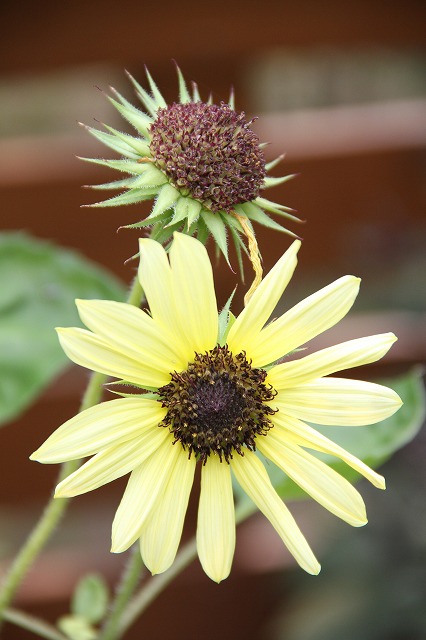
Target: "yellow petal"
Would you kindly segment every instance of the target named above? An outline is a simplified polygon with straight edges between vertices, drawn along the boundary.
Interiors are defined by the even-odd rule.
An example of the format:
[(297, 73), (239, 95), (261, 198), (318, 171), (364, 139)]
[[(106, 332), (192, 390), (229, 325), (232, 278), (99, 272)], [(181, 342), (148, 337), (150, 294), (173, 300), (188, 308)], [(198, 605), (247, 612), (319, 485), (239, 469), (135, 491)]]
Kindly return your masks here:
[(319, 378), (319, 379), (279, 392), (272, 404), (285, 415), (297, 418), (318, 424), (328, 425), (357, 426), (373, 424), (390, 416), (398, 410), (402, 403), (400, 398), (392, 389), (378, 384), (355, 380), (336, 378)]
[[(157, 574), (165, 571), (173, 564), (180, 541), (189, 498), (193, 482), (196, 463), (194, 456), (189, 459), (183, 451), (177, 459), (175, 467), (167, 485), (163, 491), (160, 499), (153, 509), (141, 533), (140, 542), (141, 555), (145, 564), (152, 574)], [(177, 443), (176, 448), (181, 447)]]
[(298, 359), (282, 363), (272, 368), (268, 373), (268, 382), (278, 391), (299, 385), (314, 379), (328, 375), (337, 371), (343, 370), (377, 361), (385, 355), (397, 338), (391, 332), (348, 341), (319, 351)]
[(30, 458), (43, 463), (57, 463), (89, 456), (105, 448), (143, 435), (157, 426), (166, 415), (166, 411), (158, 401), (142, 398), (123, 398), (102, 403), (86, 410), (70, 419), (57, 429)]
[(302, 568), (310, 574), (319, 574), (320, 566), (306, 540), (289, 511), (274, 489), (263, 465), (253, 452), (246, 450), (243, 457), (234, 455), (231, 465), (237, 480), (243, 489), (267, 518), (280, 536), (290, 552)]
[(186, 363), (194, 356), (193, 351), (182, 337), (180, 327), (176, 320), (178, 314), (175, 303), (175, 296), (173, 286), (172, 273), (166, 251), (160, 244), (152, 239), (139, 239), (140, 257), (138, 276), (149, 305), (151, 314), (153, 318), (173, 345), (173, 348)]
[(172, 280), (177, 312), (177, 320), (180, 324), (181, 334), (185, 336), (188, 344), (192, 350), (201, 353), (214, 347), (216, 343), (218, 331), (218, 315), (211, 263), (204, 245), (197, 240), (187, 235), (175, 232), (170, 254), (170, 260), (172, 271)]
[(58, 328), (57, 331), (62, 348), (71, 360), (83, 367), (139, 385), (147, 387), (160, 387), (170, 382), (170, 376), (163, 367), (159, 370), (148, 366), (143, 362), (135, 359), (115, 349), (104, 339), (86, 330), (77, 328)]
[(254, 367), (261, 367), (271, 363), (307, 342), (327, 329), (333, 326), (345, 316), (351, 307), (358, 293), (360, 280), (353, 276), (344, 276), (328, 286), (313, 294), (299, 303), (276, 320), (272, 322), (262, 330), (255, 345), (252, 345), (250, 353)]
[(273, 428), (266, 437), (257, 438), (258, 449), (275, 464), (315, 500), (331, 512), (353, 526), (363, 526), (367, 521), (364, 503), (358, 491), (345, 479), (330, 467), (296, 445), (276, 437)]
[(93, 457), (80, 468), (65, 479), (56, 488), (55, 497), (71, 497), (86, 493), (127, 474), (140, 464), (160, 447), (169, 434), (167, 430), (156, 427), (146, 431), (142, 437), (138, 437), (107, 448)]
[(308, 425), (294, 418), (286, 417), (278, 412), (273, 418), (274, 426), (274, 434), (285, 442), (293, 442), (303, 447), (308, 448), (330, 455), (338, 457), (368, 480), (376, 487), (382, 489), (386, 486), (384, 477), (377, 473), (362, 461)]
[(172, 446), (173, 437), (169, 434), (169, 436), (157, 451), (153, 454), (132, 472), (122, 499), (116, 512), (112, 527), (112, 552), (117, 553), (124, 551), (132, 545), (140, 535), (147, 518), (155, 504), (162, 499), (163, 492), (173, 474), (173, 470), (178, 456), (185, 455), (180, 445)]
[(169, 372), (183, 368), (186, 363), (174, 350), (174, 344), (148, 314), (133, 305), (107, 300), (76, 300), (77, 305), (81, 319), (90, 330), (105, 340), (116, 350), (152, 368)]
[(227, 577), (231, 569), (235, 546), (235, 515), (230, 467), (227, 463), (221, 463), (218, 456), (210, 456), (202, 468), (201, 487), (197, 526), (197, 548), (200, 561), (205, 572), (211, 579), (218, 583)]
[(295, 241), (262, 281), (253, 294), (249, 302), (232, 326), (229, 332), (227, 342), (233, 353), (238, 353), (244, 350), (251, 358), (251, 348), (259, 333), (269, 318), (293, 275), (297, 262), (297, 253), (301, 245), (300, 241)]

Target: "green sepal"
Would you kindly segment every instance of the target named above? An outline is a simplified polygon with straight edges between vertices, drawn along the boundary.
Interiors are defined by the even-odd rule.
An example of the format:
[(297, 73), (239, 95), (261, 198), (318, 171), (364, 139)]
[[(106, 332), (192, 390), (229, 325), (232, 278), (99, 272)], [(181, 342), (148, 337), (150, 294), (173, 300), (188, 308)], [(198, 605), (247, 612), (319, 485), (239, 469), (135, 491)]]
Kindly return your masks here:
[(231, 109), (235, 111), (235, 92), (233, 87), (231, 87), (228, 103), (228, 104)]
[(110, 126), (103, 123), (103, 126), (110, 132), (130, 147), (134, 149), (141, 158), (150, 157), (149, 141), (142, 140), (142, 138), (137, 138), (128, 134), (121, 132), (113, 127)]
[(154, 118), (158, 109), (158, 106), (154, 98), (151, 97), (133, 77), (129, 72), (126, 72), (135, 89), (138, 96), (144, 106), (150, 113)]
[(164, 225), (162, 222), (158, 223), (156, 222), (153, 227), (150, 235), (151, 239), (155, 240), (161, 244), (168, 241), (172, 238), (174, 231), (182, 231), (182, 223)]
[(146, 163), (147, 167), (143, 174), (139, 177), (137, 179), (135, 183), (135, 187), (158, 187), (168, 182), (166, 177), (163, 172), (158, 169), (151, 163)]
[(218, 316), (218, 337), (217, 341), (220, 346), (225, 346), (227, 336), (230, 329), (235, 320), (235, 316), (230, 312), (230, 307), (237, 288), (236, 286)]
[(263, 186), (264, 189), (273, 187), (284, 183), (296, 177), (296, 174), (290, 174), (285, 176), (279, 177), (275, 177), (269, 176), (265, 177), (264, 181)]
[(284, 159), (285, 155), (283, 154), (282, 154), (272, 161), (271, 161), (265, 165), (265, 169), (267, 173), (268, 172), (276, 166)]
[(138, 202), (151, 199), (157, 192), (157, 187), (155, 191), (148, 189), (135, 188), (106, 200), (88, 205), (82, 205), (85, 207), (93, 207), (98, 208), (102, 207), (119, 206), (134, 204)]
[(156, 103), (159, 108), (167, 108), (167, 104), (148, 70), (148, 69), (145, 65), (145, 72), (151, 89), (152, 95)]
[(91, 163), (96, 164), (110, 168), (124, 173), (128, 173), (132, 175), (139, 175), (145, 172), (146, 168), (146, 163), (143, 163), (136, 161), (128, 159), (110, 159), (90, 158), (82, 157), (78, 156), (78, 159)]
[(191, 226), (198, 220), (201, 209), (201, 203), (195, 200), (190, 197), (181, 196), (178, 200), (175, 207), (175, 211), (172, 220), (170, 224), (176, 224), (186, 220), (186, 227), (187, 233)]
[(112, 181), (107, 183), (91, 185), (84, 185), (88, 188), (95, 190), (104, 190), (127, 189), (131, 189), (135, 180), (134, 176), (118, 180)]
[(251, 220), (260, 224), (264, 226), (287, 234), (295, 238), (299, 237), (298, 236), (281, 225), (268, 216), (262, 209), (252, 202), (248, 202), (241, 205), (237, 205), (235, 208), (236, 211), (241, 212), (247, 216)]
[(132, 229), (143, 228), (152, 226), (158, 222), (162, 221), (163, 225), (168, 226), (164, 223), (171, 221), (170, 220), (171, 215), (169, 211), (167, 211), (162, 214), (158, 216), (154, 219), (151, 219), (148, 215), (148, 217), (136, 223), (126, 225), (122, 225), (120, 228), (128, 229)]
[(210, 233), (205, 223), (202, 218), (203, 217), (200, 217), (197, 224), (197, 238), (202, 244), (206, 245)]
[(126, 156), (136, 161), (140, 156), (127, 143), (119, 139), (114, 135), (106, 133), (95, 128), (86, 126), (86, 129), (95, 137), (101, 142), (118, 153)]
[(179, 87), (179, 99), (182, 104), (191, 102), (191, 97), (188, 91), (185, 80), (181, 71), (177, 64), (176, 69), (178, 77)]
[(124, 118), (142, 135), (147, 139), (150, 139), (149, 128), (153, 121), (151, 117), (143, 112), (128, 101), (116, 90), (112, 89), (117, 98), (119, 99), (122, 104), (119, 103), (109, 96), (108, 99)]
[(226, 226), (220, 214), (218, 213), (213, 213), (202, 208), (201, 216), (207, 226), (215, 241), (216, 245), (220, 250), (224, 256), (228, 265), (232, 269), (230, 264), (228, 255), (227, 238)]
[(201, 101), (201, 97), (198, 90), (198, 85), (194, 82), (192, 82), (192, 93), (193, 93), (192, 97), (192, 101), (195, 102), (199, 102)]
[(178, 190), (168, 183), (163, 185), (158, 192), (158, 196), (155, 203), (153, 208), (150, 214), (150, 218), (154, 218), (172, 207), (178, 199), (180, 195)]
[(174, 224), (186, 220), (188, 216), (189, 198), (182, 196), (180, 196), (177, 201), (175, 207), (174, 213), (170, 223), (168, 224)]
[(261, 197), (257, 197), (253, 202), (260, 206), (261, 208), (281, 216), (286, 218), (297, 222), (301, 222), (300, 218), (289, 213), (292, 209), (283, 205), (278, 204)]

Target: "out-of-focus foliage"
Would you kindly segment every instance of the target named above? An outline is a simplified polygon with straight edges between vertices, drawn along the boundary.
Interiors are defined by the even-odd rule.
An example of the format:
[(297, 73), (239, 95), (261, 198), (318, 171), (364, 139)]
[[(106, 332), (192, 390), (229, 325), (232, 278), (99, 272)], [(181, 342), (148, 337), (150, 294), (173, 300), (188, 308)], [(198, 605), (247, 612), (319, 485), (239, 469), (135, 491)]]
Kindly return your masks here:
[(18, 416), (69, 362), (59, 344), (54, 327), (59, 326), (74, 326), (80, 324), (74, 300), (78, 297), (123, 300), (124, 288), (110, 273), (74, 252), (60, 248), (22, 233), (0, 233), (0, 424)]

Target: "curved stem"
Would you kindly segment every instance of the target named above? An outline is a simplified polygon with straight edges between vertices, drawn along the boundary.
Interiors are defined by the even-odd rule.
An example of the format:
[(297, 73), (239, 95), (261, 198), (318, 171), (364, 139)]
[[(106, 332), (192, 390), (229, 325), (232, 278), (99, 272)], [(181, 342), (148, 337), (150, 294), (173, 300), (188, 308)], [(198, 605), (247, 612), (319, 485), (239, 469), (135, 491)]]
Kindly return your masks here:
[[(54, 499), (53, 494), (50, 500), (35, 527), (29, 536), (25, 544), (15, 559), (3, 583), (0, 593), (0, 625), (4, 615), (5, 610), (11, 601), (29, 569), (49, 539), (66, 510), (69, 500), (68, 498), (60, 498)], [(79, 413), (96, 404), (101, 400), (103, 385), (107, 377), (103, 374), (94, 372), (91, 376), (80, 406)], [(128, 300), (130, 304), (139, 305), (142, 297), (142, 289), (136, 277), (129, 292)], [(58, 483), (78, 468), (80, 462), (74, 460), (62, 464), (58, 479)]]
[(195, 536), (184, 546), (176, 557), (175, 561), (169, 570), (150, 579), (148, 583), (145, 585), (128, 605), (122, 615), (118, 629), (118, 633), (114, 640), (118, 640), (137, 619), (160, 593), (172, 582), (175, 577), (193, 561), (197, 553)]
[(135, 545), (131, 556), (124, 571), (121, 581), (116, 591), (115, 597), (110, 611), (99, 636), (99, 640), (114, 640), (118, 637), (117, 632), (119, 625), (121, 616), (129, 600), (132, 596), (140, 580), (142, 574), (143, 566), (139, 545)]
[(15, 609), (10, 608), (5, 610), (4, 615), (5, 620), (34, 633), (38, 635), (38, 636), (47, 640), (67, 640), (67, 637), (60, 632), (55, 628), (49, 624), (38, 618)]
[[(112, 636), (107, 640), (118, 640), (148, 607), (155, 599), (197, 556), (196, 538), (194, 536), (181, 550), (176, 557), (175, 561), (168, 571), (152, 578), (148, 583), (141, 588), (139, 592), (129, 603), (127, 607), (123, 612), (118, 628), (118, 632), (116, 636)], [(236, 524), (239, 524), (252, 514), (256, 509), (254, 505), (248, 500), (244, 500), (241, 504), (236, 507), (235, 514)]]

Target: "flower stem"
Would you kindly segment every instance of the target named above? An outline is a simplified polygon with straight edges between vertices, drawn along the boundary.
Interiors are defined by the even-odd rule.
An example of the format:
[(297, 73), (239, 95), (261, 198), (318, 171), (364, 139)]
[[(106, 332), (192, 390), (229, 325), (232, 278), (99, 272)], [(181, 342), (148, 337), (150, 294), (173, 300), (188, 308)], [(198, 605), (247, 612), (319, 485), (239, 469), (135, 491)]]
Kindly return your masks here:
[(175, 561), (168, 571), (151, 578), (147, 584), (142, 587), (138, 594), (130, 601), (121, 618), (118, 629), (118, 633), (113, 640), (118, 640), (155, 599), (173, 580), (184, 569), (193, 561), (197, 553), (195, 536), (184, 546), (176, 557)]
[[(53, 494), (35, 527), (15, 559), (3, 583), (0, 593), (0, 624), (4, 617), (4, 613), (19, 587), (29, 569), (49, 539), (65, 512), (69, 499), (65, 498), (54, 499)], [(107, 377), (103, 374), (95, 372), (91, 376), (80, 406), (79, 413), (97, 404), (101, 398), (103, 390), (103, 385)], [(135, 278), (128, 296), (128, 303), (136, 305), (140, 304), (143, 292), (137, 278)], [(74, 460), (62, 464), (58, 479), (58, 483), (78, 468), (80, 462)]]
[(5, 620), (34, 633), (38, 635), (38, 636), (47, 640), (67, 640), (66, 636), (65, 636), (51, 625), (38, 618), (15, 609), (10, 608), (5, 610), (4, 615)]
[[(168, 571), (152, 578), (147, 584), (143, 586), (133, 599), (129, 603), (123, 612), (121, 619), (117, 628), (117, 635), (109, 636), (108, 640), (117, 640), (122, 637), (127, 630), (140, 616), (156, 598), (195, 558), (197, 554), (196, 539), (194, 537), (183, 547), (176, 557), (175, 561)], [(235, 517), (237, 525), (251, 515), (255, 510), (254, 505), (246, 499), (242, 504), (238, 505), (235, 512)], [(100, 640), (106, 640), (102, 635)]]
[(139, 545), (135, 545), (131, 556), (124, 571), (121, 581), (116, 591), (115, 597), (110, 611), (99, 636), (99, 640), (114, 640), (118, 637), (117, 632), (120, 623), (120, 619), (124, 609), (136, 589), (142, 574), (143, 566)]

